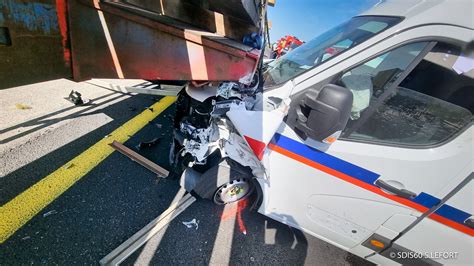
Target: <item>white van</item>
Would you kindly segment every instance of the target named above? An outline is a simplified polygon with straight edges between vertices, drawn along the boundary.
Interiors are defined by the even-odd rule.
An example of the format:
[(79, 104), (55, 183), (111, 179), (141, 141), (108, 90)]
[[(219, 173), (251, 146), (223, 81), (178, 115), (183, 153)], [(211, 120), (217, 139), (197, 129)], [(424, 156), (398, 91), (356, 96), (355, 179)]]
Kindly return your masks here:
[(174, 163), (185, 168), (181, 181), (187, 190), (221, 204), (243, 199), (253, 191), (259, 192), (258, 212), (299, 229), (375, 263), (382, 264), (402, 263), (457, 264), (473, 265), (474, 205), (473, 159), (474, 65), (474, 4), (471, 0), (383, 1), (372, 9), (323, 34), (268, 65), (261, 82), (256, 81), (250, 86), (230, 82), (199, 88), (188, 86), (178, 101), (175, 144), (171, 157)]

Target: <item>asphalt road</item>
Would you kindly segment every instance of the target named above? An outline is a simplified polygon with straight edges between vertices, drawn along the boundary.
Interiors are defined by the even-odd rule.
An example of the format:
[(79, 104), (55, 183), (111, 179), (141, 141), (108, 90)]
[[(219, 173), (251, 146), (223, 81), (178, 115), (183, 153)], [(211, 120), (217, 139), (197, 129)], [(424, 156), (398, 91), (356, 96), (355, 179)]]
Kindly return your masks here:
[[(94, 264), (160, 214), (167, 208), (179, 189), (178, 181), (172, 178), (159, 181), (154, 174), (115, 151), (20, 229), (0, 246), (0, 265), (37, 264)], [(363, 265), (367, 262), (329, 244), (244, 208), (241, 222), (235, 216), (225, 217), (229, 207), (216, 206), (210, 202), (199, 200), (187, 209), (149, 242), (126, 260), (124, 264), (244, 264), (255, 263), (259, 264), (326, 265)], [(14, 170), (0, 178), (0, 204), (3, 205), (56, 169), (60, 167), (155, 102), (156, 98), (148, 96), (134, 96), (104, 108), (93, 114), (83, 115), (54, 130), (12, 149), (1, 158), (15, 165)], [(160, 137), (161, 141), (155, 146), (141, 150), (141, 154), (168, 169), (168, 154), (174, 108), (173, 105), (125, 143), (129, 147), (133, 148), (141, 142)], [(26, 164), (20, 159), (36, 154), (43, 154), (50, 143), (67, 143)], [(100, 126), (71, 141), (64, 141), (85, 127), (95, 123)], [(181, 222), (199, 219), (199, 229), (188, 228)], [(105, 114), (112, 119), (107, 123), (99, 123), (97, 113)], [(241, 231), (241, 223), (246, 227), (246, 235)]]
[[(169, 226), (156, 235), (145, 245), (124, 261), (124, 265), (167, 265), (172, 264), (225, 265), (245, 265), (249, 264), (268, 265), (370, 265), (362, 259), (304, 233), (245, 208), (241, 213), (241, 218), (234, 214), (233, 205), (230, 209), (215, 205), (209, 201), (197, 201), (176, 218)], [(198, 224), (198, 228), (194, 227), (188, 228), (182, 223), (192, 221), (194, 218)]]

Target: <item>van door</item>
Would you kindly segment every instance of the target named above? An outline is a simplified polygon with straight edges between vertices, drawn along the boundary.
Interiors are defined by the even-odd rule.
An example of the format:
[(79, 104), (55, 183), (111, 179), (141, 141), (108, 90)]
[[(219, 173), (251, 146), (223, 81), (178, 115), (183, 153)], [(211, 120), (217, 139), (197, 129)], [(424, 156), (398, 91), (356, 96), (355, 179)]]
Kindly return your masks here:
[(384, 261), (381, 256), (405, 265), (410, 264), (424, 262), (431, 265), (436, 264), (449, 264), (472, 265), (473, 259), (473, 247), (472, 230), (474, 227), (473, 207), (474, 187), (473, 174), (471, 173), (459, 187), (452, 191), (443, 204), (438, 208), (433, 210), (426, 214), (427, 217), (420, 217), (420, 221), (409, 228), (397, 239), (393, 243), (390, 247), (371, 258), (375, 262), (383, 263)]
[[(273, 218), (303, 230), (345, 249), (358, 248), (359, 244), (375, 233), (393, 240), (421, 215), (440, 202), (442, 198), (466, 177), (464, 169), (473, 169), (473, 139), (472, 114), (474, 85), (473, 72), (465, 67), (458, 68), (460, 48), (454, 45), (440, 42), (413, 42), (380, 54), (361, 64), (311, 87), (293, 96), (290, 112), (295, 112), (308, 90), (318, 91), (325, 83), (332, 83), (345, 87), (353, 93), (354, 99), (350, 119), (339, 140), (331, 145), (309, 139), (304, 140), (291, 123), (283, 124), (269, 146), (268, 164), (270, 169), (270, 180), (264, 184), (266, 196), (260, 211)], [(430, 78), (441, 78), (447, 82), (433, 82), (426, 85)], [(450, 221), (446, 221), (443, 225), (457, 231)], [(445, 76), (450, 75), (456, 79), (450, 79)], [(446, 75), (437, 77), (432, 75)]]
[[(473, 158), (471, 153), (471, 163), (468, 167), (461, 169), (459, 174), (464, 180), (453, 188), (454, 182), (443, 189), (441, 194), (447, 193), (440, 202), (422, 216), (413, 224), (401, 232), (391, 247), (383, 251), (381, 255), (389, 259), (405, 264), (422, 260), (431, 264), (435, 263), (450, 264), (473, 264), (473, 251), (474, 222), (473, 211), (474, 187), (472, 162)], [(460, 48), (449, 44), (438, 44), (409, 75), (400, 86), (407, 88), (413, 88), (462, 107), (474, 113), (474, 59), (455, 53)], [(470, 128), (470, 137), (466, 138), (465, 146), (473, 150), (472, 133)], [(458, 138), (463, 138), (463, 133)]]

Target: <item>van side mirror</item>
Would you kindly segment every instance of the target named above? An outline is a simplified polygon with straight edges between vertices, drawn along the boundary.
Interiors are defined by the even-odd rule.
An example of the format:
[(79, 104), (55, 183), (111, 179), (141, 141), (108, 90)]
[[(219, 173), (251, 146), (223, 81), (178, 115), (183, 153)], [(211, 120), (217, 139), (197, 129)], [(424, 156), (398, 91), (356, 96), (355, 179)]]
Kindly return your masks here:
[(310, 138), (321, 142), (330, 143), (336, 140), (340, 133), (345, 127), (350, 116), (353, 99), (351, 91), (343, 87), (332, 84), (324, 85), (320, 90), (314, 88), (310, 88), (303, 93), (297, 96), (292, 102), (286, 122), (303, 140)]

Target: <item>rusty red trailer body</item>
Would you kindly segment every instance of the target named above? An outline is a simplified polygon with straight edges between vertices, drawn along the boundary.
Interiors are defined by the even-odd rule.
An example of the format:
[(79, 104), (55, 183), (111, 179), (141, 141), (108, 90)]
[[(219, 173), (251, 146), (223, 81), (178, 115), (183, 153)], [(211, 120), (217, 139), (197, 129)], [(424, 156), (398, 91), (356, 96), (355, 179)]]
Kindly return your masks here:
[[(0, 44), (0, 54), (5, 54), (4, 70), (0, 71), (0, 79), (9, 82), (0, 82), (0, 88), (24, 83), (23, 81), (32, 82), (62, 77), (71, 78), (78, 81), (94, 78), (124, 78), (154, 80), (211, 81), (227, 80), (236, 81), (248, 76), (255, 71), (261, 51), (245, 45), (239, 39), (244, 35), (260, 29), (259, 21), (254, 21), (260, 10), (253, 10), (245, 22), (249, 7), (259, 7), (260, 0), (230, 0), (231, 4), (219, 9), (215, 1), (205, 4), (206, 0), (195, 2), (188, 0), (167, 0), (152, 2), (145, 0), (34, 0), (30, 1), (6, 0), (6, 4), (0, 5), (0, 29), (7, 32), (10, 43)], [(246, 15), (235, 17), (219, 13), (214, 10), (231, 10), (241, 6)], [(14, 20), (14, 13), (26, 6), (31, 6), (29, 14), (23, 14), (24, 20)], [(40, 33), (31, 37), (29, 42), (22, 41), (18, 36), (27, 34), (32, 22), (40, 25), (33, 25), (32, 31)], [(25, 63), (15, 68), (15, 61), (20, 62), (20, 58), (25, 59)], [(46, 17), (35, 13), (50, 10)], [(161, 11), (153, 7), (161, 3)], [(48, 29), (43, 29), (46, 18)], [(38, 62), (51, 62), (46, 66)], [(42, 18), (41, 22), (31, 18)], [(52, 39), (47, 43), (41, 39)], [(42, 9), (35, 8), (42, 5)]]
[(0, 0), (0, 89), (42, 81), (60, 78), (71, 78), (72, 74), (70, 62), (70, 56), (66, 54), (69, 48), (67, 37), (67, 25), (66, 0), (42, 0), (32, 1), (10, 0)]

